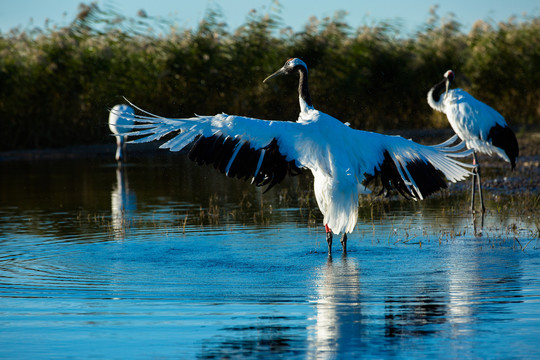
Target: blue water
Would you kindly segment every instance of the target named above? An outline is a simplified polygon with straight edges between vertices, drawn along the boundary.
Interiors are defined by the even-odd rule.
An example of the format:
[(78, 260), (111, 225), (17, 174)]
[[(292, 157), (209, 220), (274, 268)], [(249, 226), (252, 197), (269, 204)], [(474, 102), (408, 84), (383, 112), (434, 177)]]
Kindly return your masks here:
[(363, 202), (357, 230), (349, 238), (348, 255), (342, 256), (339, 241), (335, 241), (332, 257), (328, 257), (321, 219), (309, 193), (309, 177), (293, 180), (263, 195), (261, 190), (174, 158), (133, 161), (121, 171), (105, 160), (86, 161), (12, 162), (1, 164), (0, 245), (0, 358), (50, 358), (263, 358), (304, 359), (397, 358), (463, 359), (496, 358), (530, 359), (540, 356), (540, 248), (537, 214), (511, 209), (501, 213), (492, 199), (483, 223), (464, 210), (469, 205), (464, 195), (452, 194), (419, 203), (391, 201)]

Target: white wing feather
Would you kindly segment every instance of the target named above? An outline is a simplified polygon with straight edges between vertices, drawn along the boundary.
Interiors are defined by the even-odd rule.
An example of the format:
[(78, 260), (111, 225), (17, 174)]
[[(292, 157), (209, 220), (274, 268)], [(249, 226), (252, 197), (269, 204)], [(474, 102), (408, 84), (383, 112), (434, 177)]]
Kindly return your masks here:
[(411, 194), (417, 194), (422, 199), (422, 194), (407, 166), (410, 162), (421, 161), (431, 164), (445, 175), (448, 180), (454, 182), (462, 180), (472, 173), (466, 168), (474, 167), (455, 159), (470, 155), (472, 151), (460, 152), (453, 152), (461, 149), (462, 145), (451, 147), (446, 146), (448, 142), (434, 146), (424, 146), (398, 136), (389, 136), (352, 129), (333, 117), (315, 110), (310, 110), (309, 119), (302, 119), (297, 122), (264, 120), (223, 114), (211, 116), (196, 116), (191, 118), (171, 119), (154, 115), (138, 109), (147, 115), (135, 115), (137, 123), (129, 136), (141, 136), (134, 143), (147, 142), (160, 139), (171, 134), (178, 133), (159, 147), (175, 151), (181, 150), (194, 141), (199, 135), (209, 137), (218, 134), (248, 142), (253, 149), (258, 150), (263, 148), (276, 138), (281, 153), (290, 161), (295, 160), (297, 166), (311, 169), (315, 179), (315, 195), (325, 221), (335, 233), (352, 232), (357, 221), (358, 199), (359, 194), (366, 191), (361, 184), (367, 174), (374, 175), (380, 168), (384, 160), (385, 152), (389, 154)]

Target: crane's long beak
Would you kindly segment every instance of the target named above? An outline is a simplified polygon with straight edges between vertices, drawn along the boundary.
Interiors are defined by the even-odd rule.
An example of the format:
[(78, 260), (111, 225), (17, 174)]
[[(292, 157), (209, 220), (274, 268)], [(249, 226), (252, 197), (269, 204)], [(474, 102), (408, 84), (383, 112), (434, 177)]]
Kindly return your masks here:
[(449, 88), (450, 82), (447, 78), (446, 83), (446, 88), (444, 96), (444, 98), (446, 98)]
[(263, 84), (264, 83), (268, 80), (277, 76), (281, 75), (285, 73), (285, 69), (283, 67), (281, 68), (263, 80)]

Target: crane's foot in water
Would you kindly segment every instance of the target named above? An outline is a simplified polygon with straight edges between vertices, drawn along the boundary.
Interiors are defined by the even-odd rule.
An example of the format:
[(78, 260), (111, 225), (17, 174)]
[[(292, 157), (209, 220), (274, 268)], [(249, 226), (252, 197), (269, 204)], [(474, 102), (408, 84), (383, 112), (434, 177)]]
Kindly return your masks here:
[(341, 238), (342, 249), (343, 253), (346, 253), (347, 251), (347, 235), (348, 234), (344, 233)]
[(326, 238), (328, 245), (328, 253), (330, 256), (331, 252), (333, 237), (332, 232), (327, 232), (326, 234)]
[(331, 251), (333, 238), (332, 232), (328, 225), (325, 225), (326, 234), (326, 238), (328, 245), (328, 254), (331, 255)]

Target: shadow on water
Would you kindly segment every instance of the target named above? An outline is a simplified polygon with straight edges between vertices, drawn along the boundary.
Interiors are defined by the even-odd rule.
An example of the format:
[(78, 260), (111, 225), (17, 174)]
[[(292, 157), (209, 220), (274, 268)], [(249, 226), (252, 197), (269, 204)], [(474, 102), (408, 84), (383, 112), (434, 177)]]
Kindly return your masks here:
[(297, 177), (263, 195), (262, 190), (215, 174), (213, 169), (196, 167), (176, 156), (136, 160), (119, 167), (112, 163), (67, 161), (0, 163), (0, 253), (0, 326), (0, 357), (35, 357), (111, 356), (111, 351), (121, 351), (124, 357), (249, 358), (401, 358), (406, 356), (449, 358), (482, 358), (487, 356), (529, 358), (540, 355), (535, 344), (540, 335), (540, 285), (539, 226), (537, 217), (518, 207), (504, 208), (491, 198), (486, 216), (473, 216), (464, 210), (469, 206), (466, 194), (449, 192), (420, 203), (382, 199), (362, 198), (358, 227), (349, 239), (349, 253), (344, 257), (336, 246), (332, 257), (327, 257), (324, 232), (311, 190), (310, 177)]

